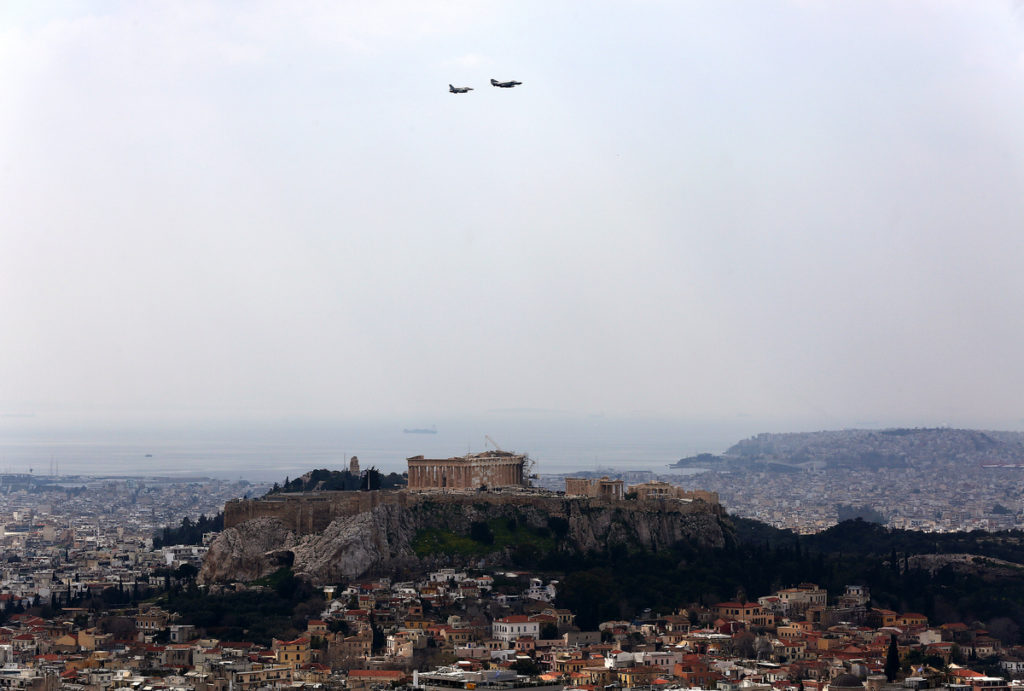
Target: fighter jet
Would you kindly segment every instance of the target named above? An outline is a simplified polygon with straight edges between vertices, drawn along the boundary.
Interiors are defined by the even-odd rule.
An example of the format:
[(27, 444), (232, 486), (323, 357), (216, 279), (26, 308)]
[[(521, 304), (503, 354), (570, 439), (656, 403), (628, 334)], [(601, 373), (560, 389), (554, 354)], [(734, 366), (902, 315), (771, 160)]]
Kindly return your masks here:
[(471, 87), (455, 87), (449, 83), (449, 89), (450, 93), (460, 94), (461, 93), (466, 93), (474, 89)]
[(490, 82), (492, 86), (503, 88), (511, 88), (521, 84), (523, 82), (515, 81), (500, 82), (494, 79), (491, 79)]

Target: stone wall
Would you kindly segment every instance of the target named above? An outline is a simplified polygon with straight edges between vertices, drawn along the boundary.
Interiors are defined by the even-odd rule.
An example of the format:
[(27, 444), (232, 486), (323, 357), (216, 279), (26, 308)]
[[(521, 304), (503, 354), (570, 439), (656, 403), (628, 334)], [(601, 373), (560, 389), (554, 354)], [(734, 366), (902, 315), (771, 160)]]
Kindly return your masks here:
[(369, 511), (378, 505), (387, 504), (407, 505), (409, 494), (400, 490), (387, 490), (364, 492), (349, 492), (339, 491), (279, 494), (264, 498), (251, 500), (233, 500), (226, 503), (224, 510), (224, 528), (232, 527), (259, 518), (277, 518), (289, 529), (299, 534), (308, 534), (323, 531), (335, 518), (352, 516)]
[[(651, 511), (678, 513), (703, 513), (709, 510), (704, 504), (684, 504), (671, 500), (626, 501), (599, 497), (569, 499), (550, 494), (535, 494), (523, 492), (496, 493), (488, 492), (427, 492), (411, 493), (405, 490), (381, 490), (365, 492), (326, 492), (279, 494), (263, 499), (235, 500), (226, 503), (224, 511), (224, 524), (227, 529), (260, 518), (279, 519), (286, 529), (298, 535), (307, 535), (321, 532), (337, 518), (351, 517), (368, 512), (379, 506), (415, 507), (425, 503), (456, 506), (470, 504), (477, 505), (527, 507), (538, 509), (548, 514), (565, 517), (574, 510), (614, 508), (629, 513), (647, 513)], [(724, 514), (716, 503), (710, 510), (718, 516)]]

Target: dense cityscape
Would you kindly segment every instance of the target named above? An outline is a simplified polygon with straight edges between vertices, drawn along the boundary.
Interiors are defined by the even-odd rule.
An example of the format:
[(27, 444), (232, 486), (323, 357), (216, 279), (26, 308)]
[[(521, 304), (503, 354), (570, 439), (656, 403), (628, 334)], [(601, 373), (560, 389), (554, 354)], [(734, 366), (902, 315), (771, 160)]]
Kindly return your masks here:
[[(229, 500), (263, 496), (270, 486), (205, 479), (2, 477), (0, 511), (4, 521), (0, 643), (3, 687), (25, 689), (255, 689), (292, 687), (368, 689), (408, 686), (419, 688), (536, 688), (593, 690), (607, 687), (785, 691), (843, 689), (866, 682), (871, 689), (908, 688), (1005, 689), (1024, 668), (1018, 625), (1011, 621), (930, 621), (923, 613), (874, 606), (869, 583), (852, 583), (832, 593), (812, 582), (794, 582), (769, 592), (737, 593), (733, 600), (682, 603), (668, 611), (626, 611), (622, 619), (596, 620), (593, 611), (575, 611), (558, 603), (572, 600), (566, 583), (529, 569), (439, 568), (407, 581), (383, 576), (311, 587), (285, 569), (252, 582), (198, 583), (196, 579), (224, 521), (219, 514)], [(536, 485), (562, 485), (553, 495), (590, 495), (601, 502), (722, 502), (729, 511), (809, 533), (835, 523), (834, 506), (842, 496), (861, 506), (905, 507), (896, 516), (910, 516), (909, 506), (936, 521), (923, 527), (950, 531), (983, 520), (987, 529), (1016, 526), (1017, 516), (982, 510), (1011, 499), (1019, 489), (997, 479), (1014, 471), (994, 470), (990, 483), (942, 478), (954, 492), (915, 485), (895, 471), (872, 483), (848, 470), (755, 474), (738, 487), (734, 473), (688, 475), (682, 487), (645, 471), (608, 472), (612, 477), (578, 479), (541, 475)], [(245, 630), (217, 625), (204, 612), (218, 596), (284, 603), (284, 616), (268, 615)], [(493, 457), (484, 454), (443, 463), (487, 464)], [(898, 495), (925, 502), (885, 503)], [(867, 488), (882, 486), (893, 492), (874, 495)], [(464, 491), (423, 487), (421, 493)], [(348, 471), (360, 472), (354, 458)]]

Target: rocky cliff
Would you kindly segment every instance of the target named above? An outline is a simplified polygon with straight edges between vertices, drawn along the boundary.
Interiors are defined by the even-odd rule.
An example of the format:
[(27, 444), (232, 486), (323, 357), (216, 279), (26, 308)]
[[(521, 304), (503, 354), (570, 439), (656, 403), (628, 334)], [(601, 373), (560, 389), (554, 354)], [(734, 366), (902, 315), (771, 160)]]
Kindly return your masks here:
[[(522, 526), (523, 533), (537, 538), (534, 545), (571, 552), (600, 551), (616, 545), (657, 550), (683, 540), (705, 547), (721, 547), (729, 536), (718, 507), (696, 502), (689, 504), (665, 501), (602, 501), (593, 499), (531, 496), (520, 498), (477, 495), (426, 495), (407, 501), (378, 503), (367, 510), (335, 518), (321, 530), (302, 534), (280, 518), (264, 517), (242, 522), (223, 531), (211, 546), (200, 573), (200, 582), (250, 581), (288, 565), (318, 584), (336, 584), (369, 575), (391, 573), (398, 569), (417, 571), (442, 565), (482, 559), (494, 565), (510, 563), (512, 549), (499, 541), (490, 546), (471, 541), (471, 526), (500, 525)], [(454, 554), (423, 541), (426, 534), (456, 539), (471, 549)], [(560, 519), (553, 533), (551, 517)]]

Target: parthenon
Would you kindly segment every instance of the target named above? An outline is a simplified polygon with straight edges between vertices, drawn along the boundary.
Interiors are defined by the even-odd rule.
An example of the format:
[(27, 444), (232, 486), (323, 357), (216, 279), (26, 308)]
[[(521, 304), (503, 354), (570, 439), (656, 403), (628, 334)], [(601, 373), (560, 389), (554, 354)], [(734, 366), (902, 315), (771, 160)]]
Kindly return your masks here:
[(490, 451), (445, 459), (426, 459), (422, 455), (408, 458), (408, 490), (469, 489), (522, 486), (527, 484), (524, 475), (525, 455), (502, 451)]

